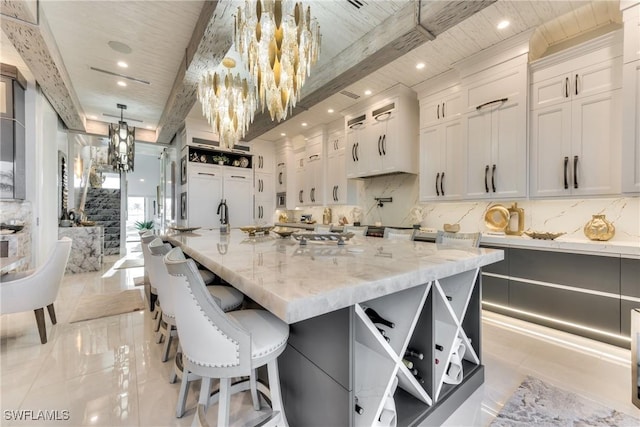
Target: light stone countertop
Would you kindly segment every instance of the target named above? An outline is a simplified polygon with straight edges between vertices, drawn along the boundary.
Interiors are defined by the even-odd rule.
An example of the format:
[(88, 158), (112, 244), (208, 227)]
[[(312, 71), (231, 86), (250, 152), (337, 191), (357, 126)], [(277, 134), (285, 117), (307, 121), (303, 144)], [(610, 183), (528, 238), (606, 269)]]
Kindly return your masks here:
[(185, 253), (225, 280), (284, 321), (290, 324), (324, 314), (362, 302), (500, 261), (504, 256), (503, 250), (447, 248), (430, 243), (389, 240), (372, 237), (355, 237), (342, 247), (330, 242), (310, 242), (304, 247), (292, 238), (282, 239), (273, 233), (263, 236), (250, 237), (236, 228), (229, 235), (220, 235), (217, 230), (200, 230), (190, 233), (174, 233), (163, 236), (171, 243), (182, 248)]

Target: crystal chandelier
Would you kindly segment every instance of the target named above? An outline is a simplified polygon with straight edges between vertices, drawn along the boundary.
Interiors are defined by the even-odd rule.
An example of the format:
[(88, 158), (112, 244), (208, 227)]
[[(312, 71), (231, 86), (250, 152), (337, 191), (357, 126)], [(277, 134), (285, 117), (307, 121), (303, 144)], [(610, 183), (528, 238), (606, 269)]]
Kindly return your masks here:
[(284, 120), (300, 98), (301, 90), (310, 71), (311, 65), (316, 62), (319, 54), (321, 39), (318, 22), (311, 17), (309, 6), (305, 11), (302, 3), (291, 0), (256, 0), (246, 0), (244, 8), (239, 6), (235, 26), (235, 44), (255, 81), (258, 97), (264, 113), (265, 107), (269, 110), (272, 120)]
[(204, 75), (199, 82), (198, 89), (198, 98), (202, 106), (202, 111), (211, 126), (219, 135), (221, 147), (232, 148), (246, 132), (250, 123), (252, 122), (257, 108), (256, 93), (252, 80), (248, 75), (243, 76), (242, 72), (247, 73), (240, 67), (235, 68), (239, 59), (234, 58), (235, 49), (232, 47), (228, 54), (217, 69)]
[(135, 127), (129, 127), (123, 119), (123, 112), (128, 106), (121, 104), (117, 104), (117, 108), (121, 109), (121, 119), (118, 124), (109, 124), (109, 131), (108, 162), (116, 171), (123, 172), (133, 172), (134, 168), (134, 155)]

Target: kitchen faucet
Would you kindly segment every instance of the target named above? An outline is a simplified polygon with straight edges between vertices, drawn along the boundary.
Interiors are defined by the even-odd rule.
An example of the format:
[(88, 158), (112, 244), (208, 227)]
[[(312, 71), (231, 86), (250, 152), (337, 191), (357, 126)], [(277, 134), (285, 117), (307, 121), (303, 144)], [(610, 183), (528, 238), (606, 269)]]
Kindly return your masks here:
[(217, 214), (220, 215), (220, 221), (222, 225), (224, 225), (228, 224), (228, 208), (226, 203), (226, 199), (222, 199), (217, 209)]

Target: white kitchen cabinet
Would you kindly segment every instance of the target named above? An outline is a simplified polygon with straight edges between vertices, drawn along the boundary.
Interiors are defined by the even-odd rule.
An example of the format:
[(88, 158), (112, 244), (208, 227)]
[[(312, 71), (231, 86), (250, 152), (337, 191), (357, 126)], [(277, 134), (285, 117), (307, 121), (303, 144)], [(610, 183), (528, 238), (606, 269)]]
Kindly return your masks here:
[(622, 191), (626, 193), (640, 193), (640, 60), (624, 65), (623, 119), (622, 144)]
[(295, 187), (294, 202), (293, 206), (303, 206), (305, 203), (306, 192), (305, 191), (305, 173), (306, 157), (304, 149), (299, 151), (294, 154), (295, 162)]
[(622, 63), (620, 39), (616, 34), (609, 34), (603, 37), (541, 60), (532, 65), (532, 104), (530, 124), (530, 197), (576, 196), (617, 194), (620, 190), (621, 97)]
[(464, 134), (466, 123), (461, 117), (455, 120), (422, 129), (420, 136), (420, 201), (447, 200), (457, 200), (462, 199), (464, 192), (464, 186), (466, 170), (465, 138)]
[(223, 166), (190, 164), (188, 170), (186, 190), (183, 194), (181, 218), (186, 219), (186, 226), (191, 227), (216, 228), (220, 227), (220, 217), (216, 214), (217, 208), (223, 197)]
[(347, 148), (351, 152), (347, 154), (347, 177), (354, 178), (374, 176), (400, 172), (417, 174), (418, 170), (417, 156), (418, 152), (418, 106), (415, 92), (403, 85), (397, 85), (380, 95), (368, 105), (358, 105), (359, 110), (354, 114), (347, 114), (345, 118), (345, 124), (347, 136)]
[(254, 140), (251, 145), (251, 152), (253, 155), (253, 167), (255, 172), (260, 173), (269, 173), (273, 174), (275, 169), (275, 154), (272, 142), (268, 141)]
[(275, 186), (276, 184), (276, 193), (285, 193), (287, 189), (287, 170), (286, 159), (282, 158), (277, 160), (276, 167)]
[(458, 85), (420, 100), (420, 129), (459, 118), (462, 113), (464, 108), (463, 92)]
[(346, 159), (346, 173), (348, 178), (357, 178), (363, 176), (367, 168), (366, 150), (364, 150), (364, 145), (367, 137), (368, 123), (366, 112), (362, 112), (346, 118), (345, 132), (347, 140), (346, 149), (349, 154), (345, 153)]
[(248, 169), (229, 167), (223, 167), (224, 174), (223, 185), (223, 198), (226, 202), (228, 209), (228, 221), (231, 226), (244, 226), (254, 224), (253, 211), (253, 171)]
[(464, 133), (467, 165), (466, 169), (465, 198), (472, 199), (493, 198), (510, 198), (525, 197), (527, 190), (527, 124), (526, 115), (527, 71), (526, 54), (504, 63), (487, 69), (469, 77), (462, 83), (467, 112), (464, 116), (466, 127)]
[(640, 2), (626, 2), (631, 6), (623, 10), (624, 34), (623, 96), (622, 137), (622, 192), (627, 193), (640, 193)]
[(306, 141), (305, 150), (304, 179), (304, 188), (305, 190), (303, 199), (305, 205), (312, 206), (322, 205), (324, 202), (324, 161), (323, 148), (324, 132), (310, 138)]
[(327, 143), (327, 175), (325, 191), (326, 199), (326, 204), (332, 205), (357, 204), (357, 187), (359, 180), (351, 180), (347, 179), (346, 171), (345, 146), (345, 131), (341, 129), (330, 134)]

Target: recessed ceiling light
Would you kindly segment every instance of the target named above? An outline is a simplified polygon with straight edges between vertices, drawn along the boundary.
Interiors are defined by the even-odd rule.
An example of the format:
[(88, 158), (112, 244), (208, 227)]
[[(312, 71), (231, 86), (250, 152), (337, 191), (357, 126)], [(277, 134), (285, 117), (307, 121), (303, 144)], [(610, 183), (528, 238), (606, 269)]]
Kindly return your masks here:
[(328, 112), (328, 113), (332, 114), (330, 113), (334, 113), (334, 109), (331, 108), (327, 110)]
[(416, 69), (424, 69), (426, 65), (424, 64), (426, 63), (421, 62), (417, 64), (416, 65)]
[(152, 129), (154, 128), (150, 125), (147, 125), (146, 128), (147, 129), (151, 130)]
[(282, 136), (286, 136), (286, 133), (283, 132), (279, 134)]
[(128, 64), (126, 62), (122, 61), (118, 61), (117, 64), (119, 67), (124, 68), (128, 68)]
[(117, 84), (118, 85), (122, 87), (126, 87), (127, 86), (126, 82), (122, 81), (118, 81)]
[(144, 182), (145, 181), (143, 177), (142, 179), (141, 177), (140, 182)]
[(372, 93), (372, 91), (370, 90), (365, 90), (364, 93), (366, 95), (371, 95)]
[(306, 122), (302, 122), (301, 125), (301, 126), (306, 127), (307, 125), (307, 123)]
[(87, 118), (91, 120), (96, 120), (97, 118), (97, 116), (93, 115), (88, 115)]
[(511, 23), (507, 20), (502, 20), (504, 21), (499, 22), (497, 26), (497, 29), (501, 30), (507, 28), (510, 24)]

